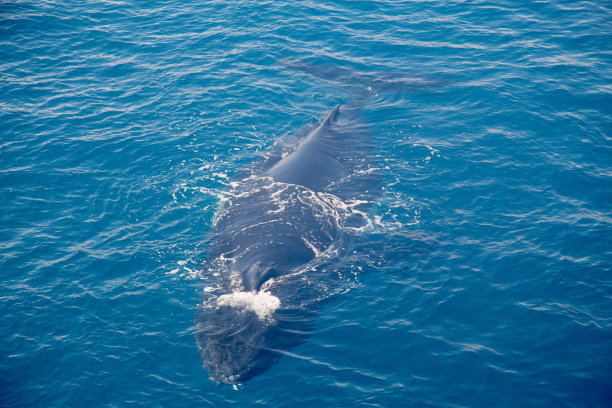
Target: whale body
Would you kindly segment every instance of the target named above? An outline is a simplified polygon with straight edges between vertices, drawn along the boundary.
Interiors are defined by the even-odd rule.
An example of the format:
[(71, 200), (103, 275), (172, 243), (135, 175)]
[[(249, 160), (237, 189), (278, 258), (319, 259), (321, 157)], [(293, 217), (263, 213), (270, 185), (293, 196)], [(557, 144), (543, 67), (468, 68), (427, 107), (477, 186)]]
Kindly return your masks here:
[(345, 253), (355, 232), (368, 225), (368, 209), (381, 183), (372, 159), (372, 136), (357, 107), (336, 106), (292, 147), (281, 154), (271, 154), (241, 179), (232, 183), (232, 187), (218, 213), (209, 237), (210, 241), (203, 274), (215, 285), (205, 289), (196, 320), (196, 339), (201, 359), (213, 380), (219, 383), (243, 383), (266, 370), (287, 351), (303, 342), (312, 331), (313, 323), (322, 302), (342, 286), (342, 276), (332, 268), (335, 261)]

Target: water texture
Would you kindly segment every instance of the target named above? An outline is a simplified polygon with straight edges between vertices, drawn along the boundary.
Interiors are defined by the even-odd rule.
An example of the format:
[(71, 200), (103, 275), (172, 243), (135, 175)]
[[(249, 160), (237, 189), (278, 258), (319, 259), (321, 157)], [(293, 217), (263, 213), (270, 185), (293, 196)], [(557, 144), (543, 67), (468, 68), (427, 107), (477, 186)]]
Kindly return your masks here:
[[(0, 336), (0, 407), (129, 406), (530, 407), (607, 407), (612, 399), (612, 137), (612, 11), (609, 2), (567, 1), (203, 1), (166, 2), (6, 1), (0, 2)], [(279, 140), (286, 139), (368, 86), (372, 94), (362, 112), (376, 138), (375, 156), (385, 177), (382, 194), (370, 214), (372, 225), (357, 238), (357, 252), (343, 259), (348, 290), (327, 300), (307, 341), (286, 354), (278, 363), (237, 390), (209, 381), (194, 340), (194, 315), (205, 291), (206, 238), (230, 182)], [(368, 73), (369, 81), (357, 85), (292, 69), (292, 60)], [(416, 78), (436, 86), (376, 89), (376, 77)]]

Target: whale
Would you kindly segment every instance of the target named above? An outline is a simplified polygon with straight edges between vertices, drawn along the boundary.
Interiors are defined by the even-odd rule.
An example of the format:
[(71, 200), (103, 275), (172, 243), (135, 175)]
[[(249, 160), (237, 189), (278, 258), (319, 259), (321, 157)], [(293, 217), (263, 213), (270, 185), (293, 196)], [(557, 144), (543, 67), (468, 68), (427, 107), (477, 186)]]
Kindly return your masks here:
[(282, 357), (309, 338), (322, 305), (345, 288), (347, 267), (342, 261), (357, 236), (371, 224), (369, 211), (381, 188), (380, 173), (373, 155), (373, 134), (363, 119), (360, 105), (337, 105), (314, 124), (308, 125), (290, 140), (276, 145), (231, 184), (223, 199), (208, 237), (207, 254), (202, 270), (206, 283), (196, 317), (195, 336), (201, 360), (211, 379), (219, 384), (242, 384), (269, 369)]

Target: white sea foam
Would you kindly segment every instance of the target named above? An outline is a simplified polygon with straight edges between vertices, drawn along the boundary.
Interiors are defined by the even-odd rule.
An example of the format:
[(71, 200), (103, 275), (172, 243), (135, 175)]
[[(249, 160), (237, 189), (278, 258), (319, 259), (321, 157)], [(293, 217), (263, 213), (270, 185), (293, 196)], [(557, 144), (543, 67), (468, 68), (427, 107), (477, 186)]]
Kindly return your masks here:
[(277, 310), (281, 303), (279, 298), (266, 291), (261, 291), (259, 292), (234, 292), (230, 294), (221, 295), (217, 301), (218, 306), (229, 306), (234, 308), (245, 309), (255, 312), (260, 319), (270, 319), (272, 314)]
[(188, 279), (197, 279), (200, 275), (200, 271), (198, 267), (196, 267), (196, 262), (191, 259), (186, 260), (181, 260), (177, 262), (178, 267), (166, 272), (167, 275), (179, 275)]

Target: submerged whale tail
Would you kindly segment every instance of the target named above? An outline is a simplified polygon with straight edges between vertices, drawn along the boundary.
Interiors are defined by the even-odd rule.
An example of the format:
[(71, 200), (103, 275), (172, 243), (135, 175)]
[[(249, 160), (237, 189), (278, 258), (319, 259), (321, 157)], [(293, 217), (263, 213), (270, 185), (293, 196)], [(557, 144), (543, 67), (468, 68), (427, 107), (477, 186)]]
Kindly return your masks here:
[(290, 69), (308, 74), (321, 79), (338, 83), (344, 86), (349, 86), (357, 89), (362, 97), (368, 94), (386, 92), (412, 92), (435, 89), (445, 84), (442, 80), (429, 76), (411, 74), (407, 72), (395, 71), (368, 71), (353, 69), (333, 63), (329, 64), (316, 63), (305, 60), (296, 60), (292, 61), (286, 60), (280, 64)]

